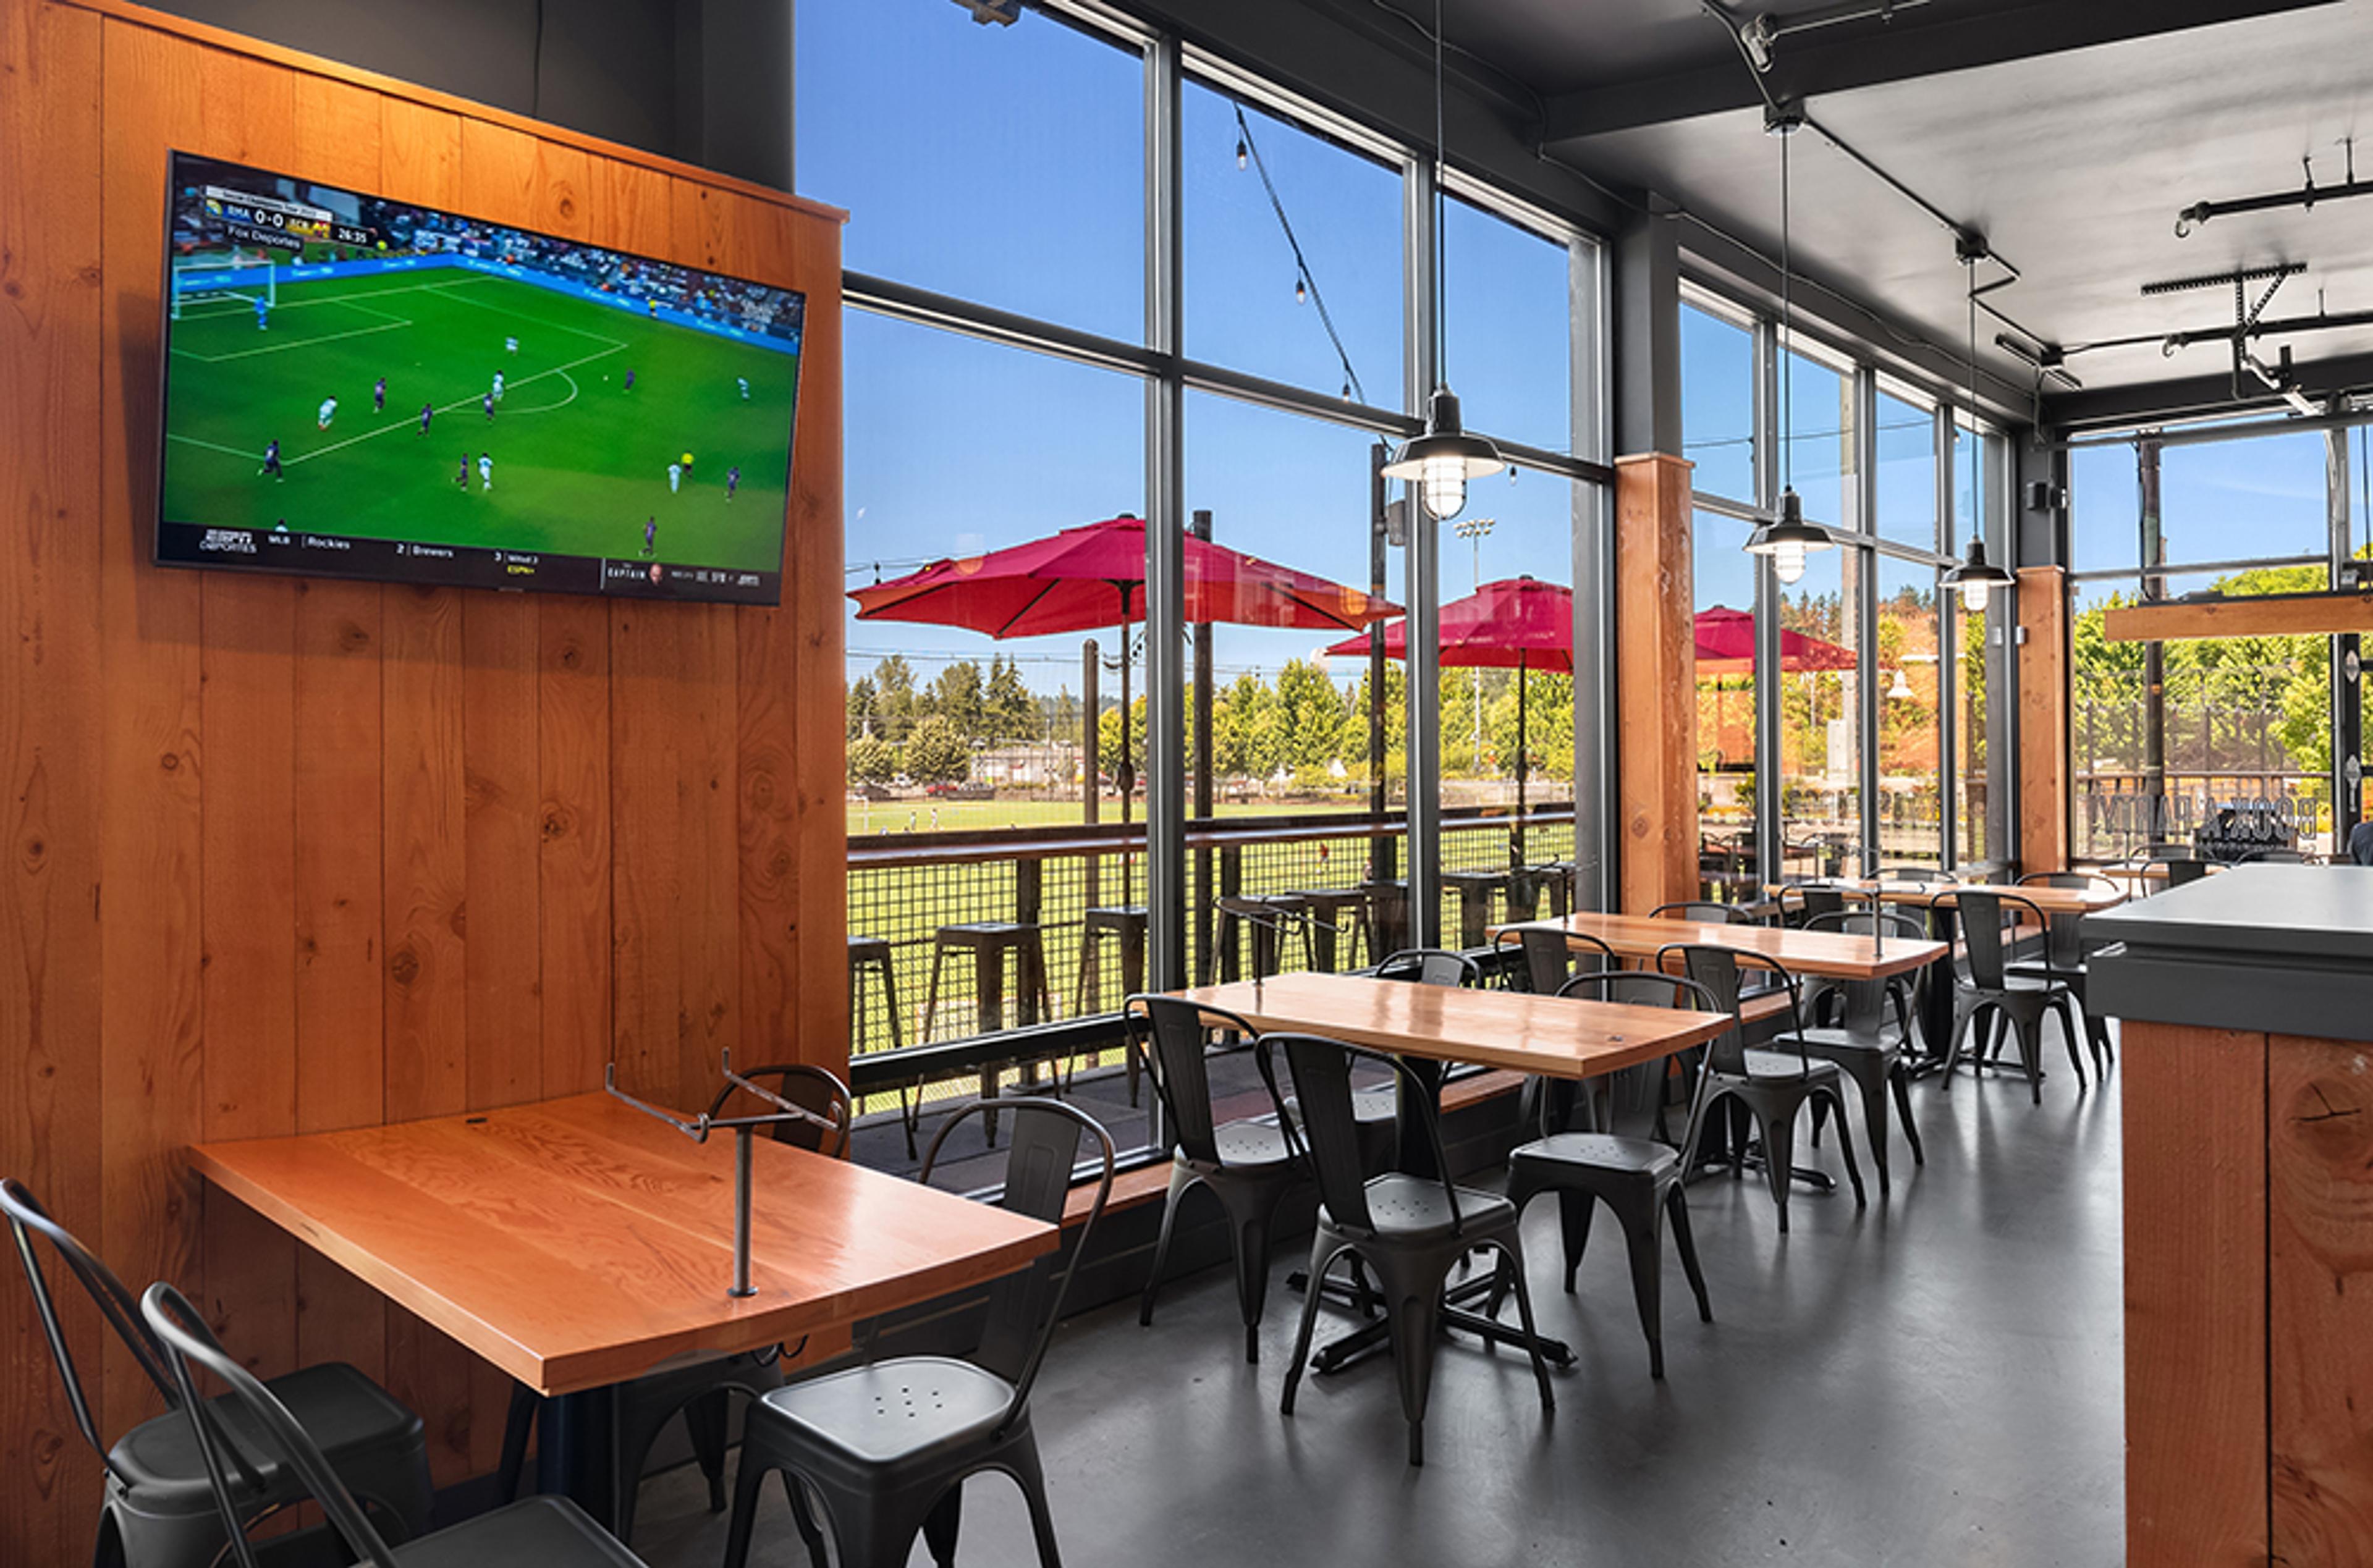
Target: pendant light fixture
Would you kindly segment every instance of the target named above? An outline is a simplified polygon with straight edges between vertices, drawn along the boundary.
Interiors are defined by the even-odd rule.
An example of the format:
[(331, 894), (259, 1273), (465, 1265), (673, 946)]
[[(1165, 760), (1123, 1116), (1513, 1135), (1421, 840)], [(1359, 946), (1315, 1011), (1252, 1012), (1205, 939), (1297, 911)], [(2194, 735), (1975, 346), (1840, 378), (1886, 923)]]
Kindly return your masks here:
[(1968, 436), (1970, 447), (1972, 531), (1964, 560), (1943, 575), (1943, 586), (1959, 590), (1965, 612), (1984, 614), (1993, 587), (2011, 586), (2015, 580), (2009, 572), (1988, 562), (1984, 540), (1981, 458), (1981, 441), (1974, 424), (1978, 401), (1975, 267), (1983, 245), (1964, 242), (1960, 248), (1966, 273), (1969, 324), (1970, 409), (1972, 425)]
[(1780, 447), (1783, 484), (1777, 520), (1759, 523), (1743, 548), (1750, 553), (1771, 557), (1775, 575), (1782, 584), (1793, 584), (1802, 578), (1808, 552), (1832, 548), (1834, 542), (1825, 529), (1805, 523), (1801, 502), (1790, 481), (1792, 466), (1792, 366), (1790, 363), (1791, 286), (1792, 273), (1789, 168), (1789, 143), (1804, 121), (1795, 106), (1773, 104), (1767, 109), (1765, 131), (1781, 141), (1781, 266), (1782, 299), (1779, 321)]
[(1916, 696), (1915, 691), (1909, 682), (1907, 672), (1900, 667), (1894, 670), (1892, 683), (1885, 693), (1888, 699), (1896, 701), (1909, 700)]
[(1425, 511), (1437, 521), (1447, 521), (1465, 508), (1467, 482), (1499, 471), (1506, 465), (1491, 441), (1463, 432), (1458, 401), (1448, 385), (1444, 369), (1444, 180), (1446, 170), (1444, 117), (1443, 23), (1441, 0), (1437, 0), (1433, 34), (1436, 99), (1436, 165), (1434, 176), (1434, 261), (1432, 272), (1435, 385), (1431, 396), (1425, 433), (1406, 442), (1381, 471), (1386, 478), (1417, 483)]

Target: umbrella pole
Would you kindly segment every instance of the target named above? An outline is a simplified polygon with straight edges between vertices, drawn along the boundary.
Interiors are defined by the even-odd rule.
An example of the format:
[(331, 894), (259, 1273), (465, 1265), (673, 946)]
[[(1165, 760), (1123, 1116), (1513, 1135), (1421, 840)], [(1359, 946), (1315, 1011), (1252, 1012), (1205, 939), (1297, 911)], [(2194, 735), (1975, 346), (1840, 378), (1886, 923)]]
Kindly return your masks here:
[[(1117, 775), (1120, 790), (1121, 820), (1125, 825), (1130, 821), (1134, 779), (1131, 745), (1131, 653), (1129, 627), (1130, 586), (1121, 586), (1120, 662), (1120, 761)], [(1122, 903), (1127, 904), (1133, 900), (1133, 863), (1125, 854), (1122, 859), (1123, 884)]]
[(1528, 686), (1526, 679), (1526, 656), (1520, 648), (1517, 669), (1519, 703), (1516, 767), (1517, 801), (1516, 822), (1513, 841), (1515, 863), (1519, 870), (1526, 863), (1524, 842), (1528, 774), (1527, 733)]

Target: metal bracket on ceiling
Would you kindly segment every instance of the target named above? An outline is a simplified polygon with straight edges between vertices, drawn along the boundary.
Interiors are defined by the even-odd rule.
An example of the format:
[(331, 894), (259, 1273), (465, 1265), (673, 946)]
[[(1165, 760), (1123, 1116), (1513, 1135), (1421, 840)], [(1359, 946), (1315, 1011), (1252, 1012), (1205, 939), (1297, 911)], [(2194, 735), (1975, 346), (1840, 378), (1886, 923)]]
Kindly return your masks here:
[(1851, 0), (1782, 16), (1767, 11), (1739, 19), (1713, 0), (1701, 1), (1735, 31), (1743, 51), (1758, 74), (1769, 74), (1774, 65), (1774, 50), (1781, 37), (1839, 24), (1865, 20), (1891, 21), (1897, 12), (1926, 4), (1928, 0)]

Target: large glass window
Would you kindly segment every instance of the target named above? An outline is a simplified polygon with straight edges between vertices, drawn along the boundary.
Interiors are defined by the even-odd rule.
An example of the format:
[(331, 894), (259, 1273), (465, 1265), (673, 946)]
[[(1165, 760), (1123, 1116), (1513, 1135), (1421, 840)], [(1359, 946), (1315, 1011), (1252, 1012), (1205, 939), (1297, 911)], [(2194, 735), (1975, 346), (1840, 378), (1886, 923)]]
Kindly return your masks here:
[(1782, 588), (1778, 597), (1782, 634), (1780, 700), (1782, 784), (1781, 815), (1784, 875), (1828, 875), (1853, 868), (1861, 843), (1859, 599), (1866, 590), (1867, 557), (1863, 550), (1842, 549), (1814, 553), (1800, 582)]
[(1926, 551), (1937, 550), (1936, 422), (1933, 411), (1882, 389), (1876, 397), (1876, 531), (1881, 538)]
[(1130, 341), (1141, 341), (1145, 322), (1143, 57), (1035, 9), (1011, 28), (983, 28), (944, 0), (801, 0), (798, 12), (796, 137), (801, 192), (848, 208), (844, 262), (851, 270)]
[(1872, 675), (1878, 684), (1878, 849), (1887, 864), (1941, 864), (1943, 849), (1940, 608), (1935, 566), (1882, 554), (1877, 556), (1877, 637)]
[(1544, 236), (1468, 201), (1452, 197), (1444, 210), (1445, 372), (1460, 397), (1465, 423), (1470, 429), (1561, 454), (1572, 450), (1572, 392), (1571, 249), (1564, 241)]
[(1191, 357), (1374, 406), (1397, 407), (1402, 400), (1404, 280), (1402, 182), (1398, 169), (1200, 83), (1189, 82), (1184, 97), (1182, 165), (1186, 351)]
[(1786, 356), (1788, 432), (1782, 474), (1800, 496), (1805, 516), (1810, 520), (1852, 529), (1861, 527), (1853, 482), (1856, 425), (1853, 397), (1854, 377), (1799, 350), (1791, 350)]
[(1702, 508), (1694, 516), (1693, 542), (1698, 794), (1701, 892), (1717, 900), (1757, 896), (1757, 685), (1754, 653), (1755, 558), (1743, 551), (1751, 525)]
[(1756, 421), (1754, 337), (1749, 330), (1697, 305), (1683, 303), (1680, 313), (1683, 454), (1694, 463), (1693, 489), (1750, 505), (1755, 500)]

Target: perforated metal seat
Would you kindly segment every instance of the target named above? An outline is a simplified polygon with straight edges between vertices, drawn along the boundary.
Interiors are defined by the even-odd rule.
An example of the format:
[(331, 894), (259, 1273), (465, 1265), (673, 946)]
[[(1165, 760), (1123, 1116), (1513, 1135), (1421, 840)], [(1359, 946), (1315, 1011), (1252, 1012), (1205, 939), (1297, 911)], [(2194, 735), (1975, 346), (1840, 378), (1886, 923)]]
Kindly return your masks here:
[(795, 1383), (771, 1392), (763, 1400), (769, 1414), (800, 1430), (811, 1441), (830, 1446), (845, 1459), (856, 1465), (893, 1466), (973, 1443), (1003, 1416), (1013, 1400), (1013, 1384), (988, 1370), (952, 1357), (912, 1356)]
[(1228, 1166), (1249, 1171), (1292, 1167), (1294, 1158), (1286, 1137), (1271, 1118), (1259, 1121), (1241, 1121), (1223, 1124), (1214, 1129), (1214, 1142), (1220, 1156)]
[(1606, 1133), (1570, 1132), (1551, 1134), (1519, 1147), (1511, 1156), (1513, 1164), (1555, 1163), (1561, 1167), (1578, 1163), (1652, 1179), (1677, 1170), (1680, 1159), (1679, 1150), (1650, 1140)]
[(1366, 1202), (1374, 1237), (1397, 1241), (1420, 1241), (1450, 1236), (1462, 1222), (1470, 1228), (1514, 1223), (1514, 1207), (1500, 1195), (1467, 1189), (1457, 1189), (1455, 1209), (1449, 1191), (1440, 1180), (1389, 1173), (1371, 1179), (1366, 1186)]
[[(1063, 1297), (1111, 1191), (1115, 1158), (1113, 1142), (1099, 1124), (1072, 1106), (1046, 1098), (1018, 1098), (1004, 1103), (1014, 1123), (999, 1207), (1052, 1224), (1061, 1222), (1080, 1156), (1092, 1146), (1102, 1169), (1088, 1214), (1067, 1245), (1068, 1262), (1050, 1255), (993, 1282), (977, 1365), (936, 1356), (903, 1357), (789, 1386), (759, 1400), (749, 1411), (725, 1555), (727, 1568), (746, 1564), (760, 1488), (771, 1473), (784, 1472), (797, 1526), (816, 1568), (824, 1565), (827, 1535), (839, 1568), (904, 1568), (919, 1530), (936, 1564), (953, 1562), (964, 1481), (986, 1470), (1011, 1476), (1023, 1493), (1042, 1568), (1060, 1567), (1029, 1409), (1029, 1393), (1054, 1332)], [(926, 1155), (918, 1179), (927, 1183), (950, 1129), (986, 1109), (976, 1103), (943, 1123)]]

